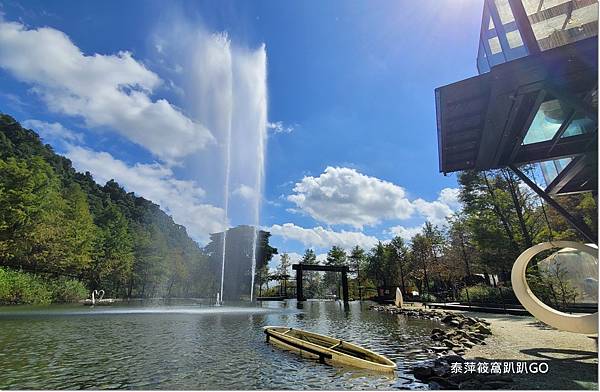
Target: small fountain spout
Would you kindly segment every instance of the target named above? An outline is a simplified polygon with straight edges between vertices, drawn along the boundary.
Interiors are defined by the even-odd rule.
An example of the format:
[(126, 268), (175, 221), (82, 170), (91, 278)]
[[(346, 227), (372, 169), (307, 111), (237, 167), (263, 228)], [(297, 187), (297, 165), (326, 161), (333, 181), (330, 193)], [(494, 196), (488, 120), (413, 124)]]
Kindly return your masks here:
[(216, 297), (216, 301), (215, 306), (222, 306), (222, 301), (220, 297), (220, 293), (218, 292), (217, 291)]

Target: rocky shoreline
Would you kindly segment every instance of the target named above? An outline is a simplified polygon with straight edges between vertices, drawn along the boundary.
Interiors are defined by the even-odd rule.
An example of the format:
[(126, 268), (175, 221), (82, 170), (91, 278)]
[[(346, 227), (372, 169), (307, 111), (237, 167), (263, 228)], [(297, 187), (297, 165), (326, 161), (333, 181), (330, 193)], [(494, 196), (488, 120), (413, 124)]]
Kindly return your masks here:
[(493, 334), (489, 322), (476, 317), (469, 317), (462, 314), (444, 311), (419, 308), (399, 308), (393, 305), (372, 305), (369, 309), (394, 314), (401, 314), (408, 317), (438, 321), (448, 328), (434, 328), (431, 332), (432, 345), (425, 349), (431, 353), (435, 353), (438, 357), (433, 360), (426, 361), (412, 368), (412, 372), (416, 379), (429, 384), (432, 389), (463, 389), (470, 390), (493, 389), (509, 389), (509, 385), (512, 381), (511, 377), (499, 374), (480, 374), (476, 372), (469, 373), (452, 371), (453, 364), (459, 363), (461, 368), (466, 361), (462, 356), (468, 350), (477, 345), (486, 345), (485, 340)]

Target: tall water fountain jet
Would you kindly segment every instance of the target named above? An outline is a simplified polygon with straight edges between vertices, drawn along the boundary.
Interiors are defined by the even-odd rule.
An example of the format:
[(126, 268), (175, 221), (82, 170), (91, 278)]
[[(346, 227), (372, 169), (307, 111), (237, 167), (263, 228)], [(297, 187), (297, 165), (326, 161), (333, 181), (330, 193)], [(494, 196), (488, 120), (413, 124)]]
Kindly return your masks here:
[[(266, 50), (264, 45), (252, 48), (234, 45), (226, 33), (212, 34), (200, 26), (189, 23), (184, 15), (166, 26), (159, 36), (165, 38), (171, 45), (161, 47), (165, 56), (182, 62), (182, 72), (172, 76), (182, 75), (175, 87), (180, 87), (186, 104), (185, 109), (209, 129), (217, 142), (210, 148), (187, 159), (183, 171), (191, 172), (209, 199), (222, 203), (222, 226), (209, 229), (211, 233), (221, 233), (214, 270), (216, 277), (215, 285), (221, 303), (238, 296), (225, 291), (231, 286), (244, 287), (244, 291), (254, 300), (254, 280), (261, 253), (260, 242), (260, 208), (264, 178), (267, 114)], [(233, 262), (232, 235), (227, 229), (241, 225), (252, 225), (254, 229), (246, 249), (252, 248), (251, 263), (251, 278), (246, 272), (243, 279), (237, 275), (237, 267)]]
[[(232, 110), (227, 114), (229, 114), (227, 122), (225, 154), (225, 167), (224, 190), (224, 225), (225, 229), (223, 233), (221, 279), (220, 292), (221, 304), (224, 297), (223, 289), (224, 291), (224, 280), (225, 270), (226, 252), (227, 232), (229, 217), (229, 193), (231, 169), (231, 144), (232, 122)], [(227, 39), (227, 49), (228, 49), (231, 62), (231, 55), (229, 43)], [(230, 101), (233, 102), (233, 92), (231, 88), (230, 93)], [(233, 79), (231, 67), (230, 69), (230, 80)]]
[(258, 247), (258, 238), (260, 219), (260, 210), (262, 199), (264, 182), (265, 166), (265, 159), (267, 136), (267, 102), (266, 71), (266, 63), (265, 61), (264, 99), (262, 115), (259, 121), (259, 141), (257, 145), (257, 155), (258, 159), (257, 172), (255, 207), (254, 226), (254, 239), (253, 243), (254, 247), (253, 256), (252, 271), (251, 302), (253, 298), (254, 281), (256, 270), (256, 251)]

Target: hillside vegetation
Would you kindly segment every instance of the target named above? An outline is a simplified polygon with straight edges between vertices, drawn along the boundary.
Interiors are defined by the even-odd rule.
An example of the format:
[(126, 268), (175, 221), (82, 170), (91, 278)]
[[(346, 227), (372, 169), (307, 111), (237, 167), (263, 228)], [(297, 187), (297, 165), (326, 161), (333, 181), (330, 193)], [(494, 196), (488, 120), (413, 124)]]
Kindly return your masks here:
[[(51, 146), (43, 144), (36, 132), (24, 128), (10, 116), (0, 114), (0, 268), (0, 302), (26, 302), (9, 290), (17, 279), (14, 273), (27, 275), (18, 286), (30, 286), (31, 290), (41, 282), (55, 282), (45, 298), (55, 301), (71, 300), (81, 296), (84, 290), (104, 289), (109, 297), (200, 297), (213, 292), (213, 277), (208, 266), (208, 256), (188, 235), (184, 227), (177, 224), (153, 202), (125, 191), (119, 184), (112, 180), (101, 186), (94, 181), (92, 174), (77, 172), (68, 159), (55, 153)], [(59, 295), (67, 286), (72, 292)]]

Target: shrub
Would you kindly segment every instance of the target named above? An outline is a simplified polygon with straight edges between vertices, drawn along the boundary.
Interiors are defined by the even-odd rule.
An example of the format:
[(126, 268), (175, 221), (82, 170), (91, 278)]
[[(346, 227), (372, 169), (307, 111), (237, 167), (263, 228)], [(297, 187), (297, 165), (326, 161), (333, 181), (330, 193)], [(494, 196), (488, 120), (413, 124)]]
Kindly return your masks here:
[[(519, 303), (511, 287), (492, 287), (480, 284), (478, 285), (471, 286), (461, 289), (459, 293), (459, 300), (462, 302), (472, 302), (493, 304), (512, 303)], [(468, 299), (467, 296), (467, 288), (468, 290)]]
[(426, 293), (421, 296), (421, 301), (426, 302), (438, 302), (438, 298), (434, 295), (429, 293)]
[(60, 278), (52, 283), (52, 302), (75, 302), (82, 299), (86, 298), (88, 294), (88, 290), (84, 284), (80, 281), (72, 279)]
[(73, 302), (86, 297), (88, 291), (82, 283), (76, 280), (60, 278), (54, 279), (48, 279), (36, 274), (12, 270), (0, 267), (0, 304), (48, 304), (54, 302)]

